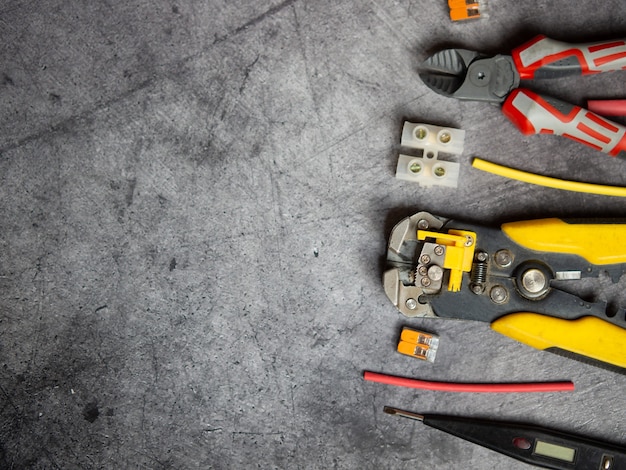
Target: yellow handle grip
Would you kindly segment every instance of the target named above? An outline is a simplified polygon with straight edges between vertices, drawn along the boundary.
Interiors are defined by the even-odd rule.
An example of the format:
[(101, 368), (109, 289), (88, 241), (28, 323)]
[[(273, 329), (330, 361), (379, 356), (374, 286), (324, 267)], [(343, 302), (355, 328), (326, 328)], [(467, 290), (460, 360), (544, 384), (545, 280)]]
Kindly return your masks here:
[(506, 235), (515, 242), (531, 250), (580, 255), (590, 263), (598, 265), (626, 263), (626, 249), (624, 248), (626, 239), (626, 224), (618, 223), (587, 223), (577, 224), (568, 223), (559, 219), (552, 218), (508, 223), (503, 224), (501, 228)]
[(584, 317), (574, 320), (567, 320), (534, 313), (513, 313), (500, 318), (491, 324), (492, 329), (504, 335), (535, 348), (542, 350), (553, 348), (557, 348), (615, 366), (626, 369), (626, 330), (595, 317)]

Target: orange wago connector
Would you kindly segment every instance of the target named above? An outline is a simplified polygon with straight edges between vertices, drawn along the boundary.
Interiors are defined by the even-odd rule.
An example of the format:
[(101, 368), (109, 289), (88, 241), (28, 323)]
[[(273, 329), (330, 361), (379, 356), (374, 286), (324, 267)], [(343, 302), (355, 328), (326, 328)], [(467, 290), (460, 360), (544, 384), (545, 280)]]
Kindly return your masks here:
[(405, 327), (402, 332), (400, 340), (398, 344), (397, 351), (403, 354), (430, 362), (434, 362), (439, 343), (439, 337), (435, 335), (421, 331), (413, 330)]
[(484, 1), (472, 0), (448, 0), (448, 4), (450, 11), (450, 17), (452, 21), (458, 21), (483, 17), (485, 16), (485, 5)]

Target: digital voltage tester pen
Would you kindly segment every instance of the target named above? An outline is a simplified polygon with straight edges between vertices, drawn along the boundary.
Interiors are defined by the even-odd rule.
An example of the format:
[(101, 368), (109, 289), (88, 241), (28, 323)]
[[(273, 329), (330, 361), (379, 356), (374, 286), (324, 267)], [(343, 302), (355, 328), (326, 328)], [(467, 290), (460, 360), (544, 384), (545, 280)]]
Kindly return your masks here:
[(383, 412), (421, 421), (427, 425), (519, 460), (540, 467), (559, 470), (626, 470), (626, 449), (612, 444), (596, 441), (582, 437), (528, 425), (507, 423), (495, 421), (436, 415), (422, 415), (386, 406)]

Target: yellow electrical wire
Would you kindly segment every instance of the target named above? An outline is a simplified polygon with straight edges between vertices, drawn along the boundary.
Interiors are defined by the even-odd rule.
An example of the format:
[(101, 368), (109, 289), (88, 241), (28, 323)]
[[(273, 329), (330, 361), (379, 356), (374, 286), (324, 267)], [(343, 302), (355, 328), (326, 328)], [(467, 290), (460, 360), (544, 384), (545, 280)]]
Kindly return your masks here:
[(472, 166), (477, 169), (500, 176), (532, 184), (558, 189), (570, 191), (620, 197), (626, 197), (626, 187), (618, 187), (571, 181), (544, 176), (522, 171), (483, 160), (479, 158), (474, 158), (472, 162)]

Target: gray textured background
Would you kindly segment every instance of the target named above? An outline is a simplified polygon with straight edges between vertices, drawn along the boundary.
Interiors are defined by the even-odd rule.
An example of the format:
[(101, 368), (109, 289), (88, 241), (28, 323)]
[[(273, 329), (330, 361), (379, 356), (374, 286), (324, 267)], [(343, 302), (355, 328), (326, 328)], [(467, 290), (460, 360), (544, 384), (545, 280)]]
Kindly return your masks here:
[[(625, 1), (574, 2), (570, 0), (490, 1), (490, 19), (467, 23), (450, 23), (445, 0), (341, 2), (292, 0), (267, 2), (65, 1), (5, 0), (0, 7), (0, 295), (0, 468), (385, 468), (524, 469), (524, 465), (409, 421), (382, 415), (383, 404), (412, 410), (520, 420), (624, 442), (624, 377), (526, 347), (493, 333), (485, 324), (402, 318), (384, 295), (380, 281), (387, 237), (394, 223), (419, 210), (488, 223), (543, 216), (625, 216), (626, 200), (561, 192), (508, 181), (472, 170), (469, 157), (476, 155), (520, 168), (564, 178), (626, 186), (625, 164), (570, 141), (550, 136), (523, 137), (493, 106), (444, 99), (427, 89), (417, 77), (416, 67), (428, 54), (448, 45), (504, 53), (539, 33), (574, 43), (626, 36)], [(465, 128), (467, 135), (459, 190), (421, 187), (393, 178), (403, 120)], [(451, 382), (574, 379), (578, 391), (565, 394), (466, 395), (415, 391), (362, 382), (363, 369)], [(625, 72), (533, 84), (533, 88), (580, 105), (587, 98), (626, 97)], [(443, 344), (433, 366), (397, 354), (394, 347), (402, 324), (440, 333)]]

